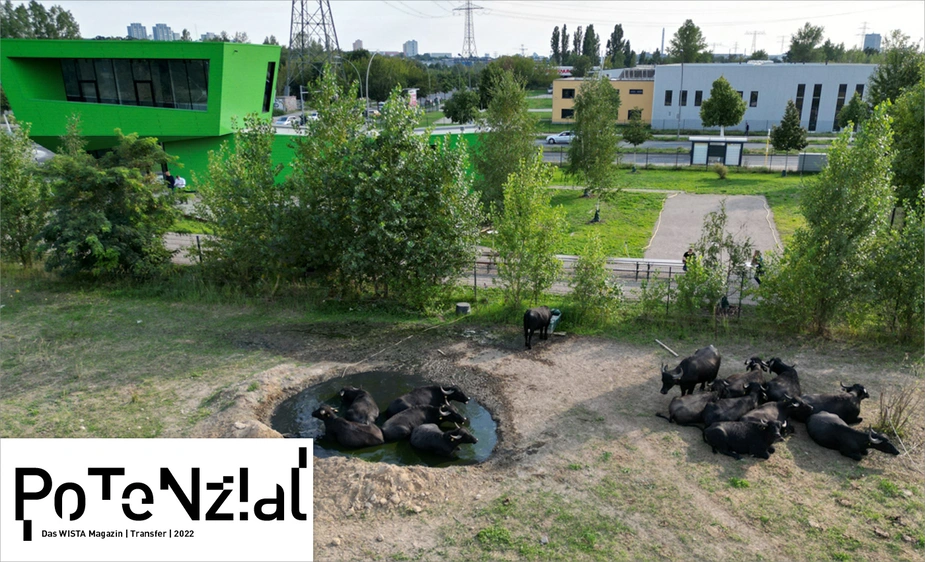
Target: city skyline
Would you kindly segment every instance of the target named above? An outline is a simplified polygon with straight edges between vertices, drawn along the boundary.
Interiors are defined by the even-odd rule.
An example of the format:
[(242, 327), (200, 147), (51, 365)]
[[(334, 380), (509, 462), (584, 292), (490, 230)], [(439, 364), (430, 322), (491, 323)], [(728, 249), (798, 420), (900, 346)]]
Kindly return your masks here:
[[(637, 53), (662, 48), (662, 27), (666, 49), (674, 33), (688, 18), (701, 28), (709, 49), (718, 54), (751, 54), (752, 45), (773, 55), (787, 51), (791, 35), (807, 22), (824, 28), (824, 38), (850, 49), (862, 45), (864, 32), (880, 34), (885, 40), (895, 28), (919, 42), (925, 34), (925, 3), (912, 1), (881, 3), (859, 2), (747, 2), (748, 10), (730, 2), (650, 2), (645, 4), (618, 2), (513, 1), (489, 0), (476, 3), (483, 8), (473, 13), (477, 51), (480, 55), (533, 54), (548, 56), (553, 28), (565, 24), (571, 37), (578, 26), (594, 25), (603, 47), (615, 24), (622, 24), (625, 37)], [(163, 22), (179, 33), (186, 28), (194, 39), (208, 33), (247, 33), (250, 43), (259, 43), (272, 34), (282, 46), (288, 44), (291, 0), (246, 0), (227, 3), (228, 9), (216, 10), (216, 2), (141, 1), (120, 3), (90, 0), (41, 1), (47, 7), (58, 5), (71, 12), (80, 26), (82, 37), (123, 36), (130, 23), (141, 22), (148, 28)], [(331, 0), (330, 4), (341, 49), (347, 51), (359, 39), (367, 50), (400, 51), (407, 40), (417, 40), (419, 53), (462, 51), (464, 18), (457, 9), (463, 2), (406, 0), (366, 1)]]

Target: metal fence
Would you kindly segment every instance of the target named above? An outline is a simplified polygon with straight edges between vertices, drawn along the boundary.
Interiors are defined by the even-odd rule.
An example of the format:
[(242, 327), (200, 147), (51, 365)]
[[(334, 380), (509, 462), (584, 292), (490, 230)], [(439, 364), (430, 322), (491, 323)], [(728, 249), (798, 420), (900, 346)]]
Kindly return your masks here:
[[(643, 149), (635, 152), (624, 153), (619, 156), (619, 163), (626, 166), (634, 165), (638, 168), (685, 168), (709, 170), (710, 165), (690, 165), (690, 149), (680, 148), (669, 152), (664, 149)], [(799, 154), (794, 153), (790, 154), (769, 151), (768, 155), (762, 154), (742, 154), (742, 168), (765, 169), (776, 171), (799, 171)], [(568, 163), (568, 157), (567, 148), (558, 148), (544, 152), (544, 161), (564, 166)]]

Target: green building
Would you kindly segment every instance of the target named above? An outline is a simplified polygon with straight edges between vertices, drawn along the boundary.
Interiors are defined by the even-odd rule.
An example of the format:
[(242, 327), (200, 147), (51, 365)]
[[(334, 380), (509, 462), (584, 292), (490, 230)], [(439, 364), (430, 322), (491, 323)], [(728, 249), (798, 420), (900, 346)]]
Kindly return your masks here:
[(82, 133), (88, 142), (87, 150), (104, 150), (116, 144), (114, 129), (160, 139), (168, 153), (179, 157), (179, 174), (189, 178), (191, 172), (205, 175), (208, 151), (215, 149), (232, 134), (233, 119), (253, 112), (271, 119), (275, 94), (276, 77), (281, 48), (277, 46), (228, 43), (129, 41), (3, 39), (0, 43), (0, 80), (17, 120), (32, 123), (31, 136), (36, 143), (56, 151), (71, 115), (80, 115)]

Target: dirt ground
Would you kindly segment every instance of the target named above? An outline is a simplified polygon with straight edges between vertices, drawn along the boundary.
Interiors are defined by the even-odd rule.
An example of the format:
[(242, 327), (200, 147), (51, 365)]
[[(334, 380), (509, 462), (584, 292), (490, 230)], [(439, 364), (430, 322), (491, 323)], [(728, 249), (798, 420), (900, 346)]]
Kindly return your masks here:
[[(874, 451), (859, 464), (812, 444), (802, 426), (768, 461), (753, 459), (738, 461), (711, 453), (697, 428), (680, 428), (655, 417), (678, 392), (660, 395), (659, 367), (662, 362), (676, 364), (677, 360), (656, 344), (638, 345), (591, 337), (553, 336), (526, 352), (522, 338), (514, 328), (487, 330), (460, 324), (425, 332), (362, 338), (322, 336), (325, 329), (241, 335), (242, 345), (265, 347), (291, 356), (294, 360), (240, 383), (232, 398), (234, 405), (197, 425), (194, 437), (280, 437), (267, 425), (276, 403), (306, 387), (346, 373), (377, 370), (415, 372), (440, 383), (457, 384), (492, 412), (501, 436), (491, 459), (479, 465), (446, 468), (402, 467), (344, 458), (314, 459), (314, 560), (459, 560), (471, 558), (475, 534), (487, 524), (479, 512), (498, 504), (500, 497), (528, 498), (550, 493), (579, 499), (622, 474), (628, 487), (611, 502), (589, 500), (588, 508), (604, 511), (626, 523), (625, 559), (784, 560), (799, 557), (801, 530), (777, 530), (743, 515), (749, 508), (724, 483), (736, 474), (764, 489), (747, 492), (765, 497), (765, 488), (779, 489), (780, 500), (825, 510), (804, 520), (808, 533), (831, 527), (862, 539), (890, 523), (878, 519), (854, 522), (851, 514), (830, 507), (842, 484), (831, 475), (857, 471), (858, 465), (899, 482), (902, 492), (922, 502), (922, 450), (915, 444), (911, 453), (894, 458)], [(915, 381), (902, 369), (902, 358), (842, 349), (767, 349), (745, 345), (718, 345), (723, 357), (720, 377), (735, 373), (749, 356), (779, 357), (798, 366), (805, 392), (836, 392), (838, 381), (865, 384), (873, 397), (863, 404), (862, 416), (873, 422), (879, 391)], [(889, 533), (904, 537), (893, 550), (861, 549), (866, 559), (921, 559), (905, 528), (889, 528)], [(555, 539), (555, 525), (520, 531), (536, 538), (538, 545)], [(683, 356), (709, 342), (665, 342)], [(667, 498), (650, 501), (636, 489), (661, 489)], [(489, 559), (521, 559), (515, 550), (491, 552)], [(682, 524), (672, 518), (693, 513), (693, 519)], [(833, 490), (817, 493), (820, 482), (829, 483)], [(244, 392), (255, 381), (261, 384), (259, 392)], [(674, 515), (670, 497), (681, 500)], [(921, 438), (923, 424), (918, 419), (916, 433)], [(762, 500), (778, 506), (778, 498)], [(922, 525), (921, 514), (911, 522)]]

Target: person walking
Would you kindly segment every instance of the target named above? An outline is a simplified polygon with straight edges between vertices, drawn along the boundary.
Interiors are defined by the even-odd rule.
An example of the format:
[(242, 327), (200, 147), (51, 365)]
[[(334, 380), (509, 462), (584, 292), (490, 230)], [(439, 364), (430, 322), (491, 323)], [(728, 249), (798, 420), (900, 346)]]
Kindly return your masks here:
[(687, 271), (689, 260), (695, 256), (695, 253), (692, 246), (683, 254), (683, 271)]
[(754, 269), (754, 279), (760, 286), (761, 282), (760, 278), (763, 273), (763, 259), (760, 250), (755, 250), (752, 259), (751, 264)]
[(750, 128), (748, 122), (746, 122), (745, 131), (745, 136), (748, 137)]

